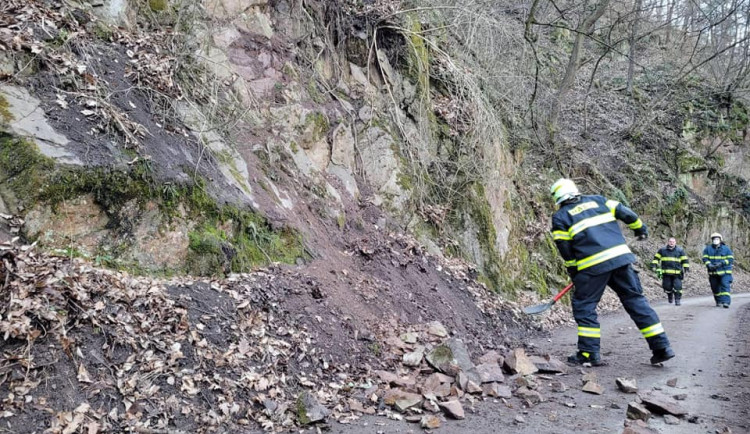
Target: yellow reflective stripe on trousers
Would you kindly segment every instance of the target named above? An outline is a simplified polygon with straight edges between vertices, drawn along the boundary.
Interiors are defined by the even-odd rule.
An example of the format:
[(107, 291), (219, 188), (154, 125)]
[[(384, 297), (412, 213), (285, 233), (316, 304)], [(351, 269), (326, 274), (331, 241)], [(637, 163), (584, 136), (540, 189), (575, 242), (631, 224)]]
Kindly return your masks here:
[(578, 326), (578, 336), (595, 338), (599, 338), (601, 337), (601, 333), (599, 328), (585, 327)]
[(552, 232), (553, 240), (557, 241), (558, 240), (572, 240), (572, 238), (567, 231), (556, 230)]
[(722, 296), (724, 295), (728, 296), (732, 295), (728, 292), (720, 292), (714, 295), (717, 296)]
[(709, 275), (718, 275), (733, 274), (732, 271), (733, 270), (725, 270), (721, 271), (715, 271), (709, 272)]
[(641, 219), (639, 217), (635, 222), (628, 224), (628, 226), (629, 228), (634, 230), (639, 229), (643, 226), (643, 223)]
[(641, 329), (640, 330), (644, 338), (647, 338), (655, 336), (659, 334), (664, 333), (664, 331), (663, 327), (661, 323), (657, 323), (657, 324)]
[(579, 271), (585, 269), (603, 262), (618, 256), (631, 253), (630, 250), (626, 244), (622, 244), (603, 251), (578, 261), (577, 262), (577, 267)]
[(706, 259), (706, 258), (711, 259), (717, 260), (720, 259), (732, 259), (734, 258), (733, 255), (719, 256), (715, 256), (703, 255), (703, 258)]
[(664, 274), (679, 274), (683, 272), (681, 270), (669, 269), (664, 269), (662, 270)]
[(603, 224), (610, 222), (616, 221), (615, 217), (610, 214), (601, 214), (596, 216), (585, 219), (573, 225), (568, 231), (570, 236), (573, 237), (577, 234), (591, 227)]

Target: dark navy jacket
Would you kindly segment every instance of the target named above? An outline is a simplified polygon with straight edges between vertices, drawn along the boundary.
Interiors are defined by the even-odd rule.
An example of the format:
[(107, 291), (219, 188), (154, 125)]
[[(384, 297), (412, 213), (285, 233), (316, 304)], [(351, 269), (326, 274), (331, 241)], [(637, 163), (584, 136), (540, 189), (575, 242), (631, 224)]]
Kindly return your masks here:
[(709, 275), (719, 275), (732, 274), (732, 268), (734, 260), (733, 253), (731, 249), (727, 245), (722, 242), (718, 247), (714, 247), (711, 243), (704, 248), (703, 255), (703, 260), (705, 265), (712, 263), (717, 265), (717, 268), (713, 270), (709, 270)]
[(593, 275), (601, 274), (634, 262), (635, 257), (628, 247), (617, 220), (621, 220), (637, 233), (635, 235), (647, 234), (647, 228), (633, 211), (616, 201), (607, 199), (602, 196), (592, 195), (590, 196), (581, 196), (563, 203), (560, 208), (552, 217), (552, 235), (556, 245), (561, 254), (570, 273), (583, 272)]
[(652, 262), (652, 268), (656, 270), (661, 270), (666, 275), (677, 275), (682, 274), (684, 268), (689, 268), (688, 258), (682, 248), (676, 245), (672, 250), (667, 246), (663, 247), (656, 253)]

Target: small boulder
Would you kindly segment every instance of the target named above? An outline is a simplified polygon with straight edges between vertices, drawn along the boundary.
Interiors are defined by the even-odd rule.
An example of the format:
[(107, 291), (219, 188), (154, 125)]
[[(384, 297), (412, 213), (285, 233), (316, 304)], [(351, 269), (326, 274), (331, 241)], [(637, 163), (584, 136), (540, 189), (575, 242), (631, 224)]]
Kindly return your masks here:
[(603, 387), (597, 383), (593, 381), (589, 381), (583, 386), (582, 390), (585, 392), (599, 395), (603, 394)]
[(564, 392), (567, 390), (567, 386), (561, 381), (554, 381), (550, 383), (550, 388), (553, 392), (560, 393)]
[(422, 402), (422, 395), (417, 394), (398, 389), (389, 389), (384, 396), (384, 401), (386, 405), (392, 406), (401, 412), (402, 412), (409, 408), (417, 405)]
[(641, 404), (633, 401), (628, 404), (626, 415), (628, 419), (640, 420), (647, 421), (651, 416), (651, 412), (647, 409)]
[(464, 410), (461, 404), (458, 400), (453, 400), (445, 402), (439, 403), (439, 407), (444, 411), (446, 415), (452, 418), (457, 419), (464, 419), (465, 415)]
[(418, 339), (418, 335), (416, 333), (410, 332), (406, 332), (408, 333), (403, 333), (400, 337), (400, 338), (404, 343), (411, 344), (416, 344)]
[(687, 414), (687, 411), (678, 404), (676, 400), (658, 391), (651, 391), (647, 393), (639, 395), (644, 405), (652, 411), (660, 414), (664, 414), (668, 413), (677, 416), (682, 416)]
[(670, 387), (676, 387), (678, 382), (678, 378), (672, 378), (668, 380), (667, 380), (666, 384)]
[(480, 364), (491, 364), (502, 365), (504, 361), (504, 357), (494, 350), (492, 350), (479, 357), (478, 362)]
[(522, 376), (533, 374), (538, 371), (537, 367), (532, 362), (526, 354), (524, 349), (518, 348), (513, 350), (510, 354), (504, 361), (504, 366), (507, 371), (513, 373), (517, 373)]
[(300, 425), (307, 425), (322, 421), (328, 416), (329, 410), (320, 404), (310, 392), (305, 391), (298, 396), (297, 403), (297, 419)]
[(672, 397), (676, 400), (681, 401), (686, 399), (687, 398), (687, 394), (677, 394)]
[(668, 414), (664, 415), (664, 420), (666, 424), (671, 425), (678, 425), (680, 422), (678, 418), (672, 415)]
[(434, 321), (428, 324), (428, 332), (429, 334), (440, 338), (444, 338), (448, 336), (448, 333), (445, 327), (438, 321)]
[(434, 415), (425, 415), (421, 417), (420, 426), (425, 429), (435, 429), (439, 428), (441, 424), (441, 419)]
[(531, 362), (535, 365), (539, 372), (548, 373), (566, 373), (568, 370), (567, 366), (562, 362), (556, 359), (549, 356), (548, 354), (543, 357), (539, 356), (534, 356), (530, 357)]
[(617, 378), (616, 383), (617, 387), (623, 392), (628, 393), (637, 393), (638, 391), (637, 384), (635, 379)]
[(479, 375), (481, 383), (500, 382), (504, 382), (504, 376), (501, 367), (497, 364), (487, 363), (483, 363), (475, 367), (476, 371)]
[(521, 399), (526, 400), (529, 405), (532, 406), (545, 401), (545, 397), (538, 392), (534, 390), (529, 389), (525, 387), (521, 387), (515, 391), (515, 395)]
[(511, 389), (507, 386), (501, 385), (497, 383), (487, 383), (482, 385), (482, 391), (484, 395), (492, 397), (501, 398), (511, 398), (512, 394)]
[(402, 358), (402, 363), (407, 366), (419, 366), (422, 360), (425, 348), (422, 346), (418, 346), (413, 352), (405, 353)]

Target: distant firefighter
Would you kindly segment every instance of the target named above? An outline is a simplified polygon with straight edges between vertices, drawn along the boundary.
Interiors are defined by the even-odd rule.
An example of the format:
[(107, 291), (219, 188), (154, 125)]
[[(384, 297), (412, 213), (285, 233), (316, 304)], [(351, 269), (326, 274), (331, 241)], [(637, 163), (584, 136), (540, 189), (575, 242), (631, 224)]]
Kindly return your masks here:
[(719, 233), (713, 233), (710, 237), (712, 242), (703, 249), (703, 261), (708, 270), (709, 276), (709, 281), (714, 298), (717, 307), (729, 308), (731, 301), (731, 284), (733, 281), (732, 270), (734, 259), (732, 250), (723, 241), (723, 236)]
[(672, 237), (668, 241), (666, 246), (658, 250), (654, 257), (651, 267), (662, 281), (662, 286), (667, 295), (669, 304), (673, 302), (678, 307), (681, 303), (684, 275), (688, 272), (690, 267), (687, 256), (681, 247), (677, 246), (676, 239)]

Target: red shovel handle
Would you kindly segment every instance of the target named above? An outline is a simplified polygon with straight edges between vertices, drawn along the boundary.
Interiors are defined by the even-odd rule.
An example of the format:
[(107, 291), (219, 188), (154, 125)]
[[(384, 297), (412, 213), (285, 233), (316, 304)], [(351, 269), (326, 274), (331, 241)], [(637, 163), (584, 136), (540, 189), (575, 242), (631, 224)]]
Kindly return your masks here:
[(567, 293), (574, 285), (572, 282), (564, 288), (553, 298), (553, 302), (555, 302), (555, 303)]

